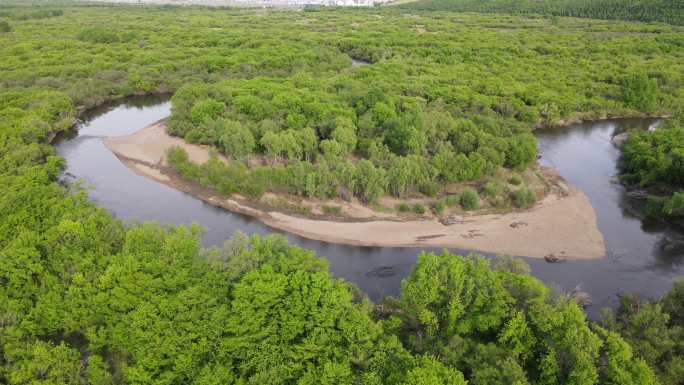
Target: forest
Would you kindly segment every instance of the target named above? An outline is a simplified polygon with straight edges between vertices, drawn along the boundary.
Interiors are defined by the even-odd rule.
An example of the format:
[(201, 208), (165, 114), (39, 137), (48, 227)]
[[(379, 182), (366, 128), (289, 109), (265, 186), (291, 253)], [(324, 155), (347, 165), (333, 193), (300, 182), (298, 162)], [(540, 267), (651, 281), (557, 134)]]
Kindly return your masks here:
[[(524, 51), (513, 52), (495, 47), (497, 58), (483, 54), (481, 41), (475, 44), (466, 36), (460, 40), (478, 52), (478, 57), (461, 58), (461, 54), (451, 52), (454, 41), (430, 37), (430, 55), (416, 55), (416, 50), (403, 47), (416, 39), (405, 39), (398, 36), (402, 44), (385, 43), (381, 55), (346, 41), (335, 41), (339, 49), (354, 58), (374, 64), (345, 70), (323, 78), (315, 73), (301, 73), (290, 77), (264, 76), (230, 79), (210, 84), (194, 83), (181, 86), (173, 96), (173, 113), (169, 121), (169, 132), (193, 143), (208, 144), (235, 161), (227, 166), (217, 161), (202, 166), (173, 161), (173, 166), (185, 179), (201, 183), (227, 195), (239, 192), (258, 200), (266, 191), (320, 199), (357, 197), (362, 202), (373, 204), (382, 196), (431, 198), (433, 208), (444, 205), (448, 197), (443, 193), (455, 184), (474, 181), (483, 195), (487, 183), (505, 186), (503, 191), (486, 200), (500, 207), (515, 207), (516, 196), (531, 191), (526, 185), (515, 190), (497, 176), (498, 170), (525, 170), (535, 162), (536, 144), (530, 128), (561, 124), (574, 118), (613, 115), (656, 114), (671, 110), (681, 74), (659, 77), (649, 69), (624, 70), (602, 81), (591, 78), (591, 67), (578, 68), (570, 51), (557, 56), (551, 47), (537, 46), (531, 55), (519, 55), (530, 47), (524, 41), (508, 42)], [(566, 64), (567, 76), (584, 77), (584, 82), (550, 82), (550, 72), (531, 78), (528, 71), (517, 71), (506, 65), (514, 60), (519, 68), (540, 68), (540, 60)], [(414, 17), (412, 28), (417, 35), (448, 33), (453, 28), (442, 22), (431, 27)], [(209, 71), (218, 72), (231, 66), (229, 58), (214, 58)], [(491, 84), (480, 84), (482, 80), (463, 74), (486, 69)], [(388, 82), (387, 73), (400, 73), (405, 82)], [(85, 30), (96, 41), (104, 38), (93, 31)], [(491, 69), (494, 60), (501, 62), (500, 71)], [(503, 85), (497, 75), (511, 79), (510, 84)], [(557, 49), (575, 49), (569, 41)], [(413, 73), (411, 66), (418, 66), (423, 73)], [(607, 57), (599, 52), (593, 60)], [(586, 56), (586, 52), (574, 51), (577, 56)], [(538, 38), (546, 36), (547, 31), (540, 31)], [(579, 87), (595, 87), (594, 92)], [(603, 88), (612, 84), (612, 92)]]
[(652, 131), (638, 131), (631, 133), (623, 148), (622, 169), (621, 179), (627, 184), (645, 189), (650, 193), (647, 204), (647, 214), (657, 217), (661, 216), (678, 219), (684, 216), (684, 155), (684, 113), (678, 111), (674, 116), (666, 121), (663, 125)]
[(678, 0), (548, 0), (544, 1), (528, 0), (419, 0), (398, 5), (400, 7), (413, 10), (447, 10), (461, 12), (487, 12), (513, 14), (539, 14), (544, 15), (600, 19), (613, 19), (652, 22), (662, 22), (677, 25), (684, 25), (684, 6)]
[[(200, 227), (124, 223), (90, 201), (84, 186), (65, 184), (60, 177), (66, 161), (55, 155), (51, 140), (71, 128), (84, 110), (110, 100), (139, 94), (174, 93), (171, 130), (189, 140), (210, 144), (237, 160), (255, 153), (264, 157), (266, 171), (320, 168), (327, 165), (353, 164), (352, 180), (382, 180), (374, 191), (351, 189), (370, 202), (376, 194), (423, 190), (422, 180), (384, 185), (394, 162), (430, 169), (431, 182), (479, 178), (469, 167), (528, 167), (534, 155), (533, 128), (582, 117), (657, 115), (671, 113), (682, 99), (682, 30), (672, 26), (570, 19), (551, 20), (513, 16), (443, 13), (407, 15), (395, 10), (340, 10), (305, 12), (90, 6), (58, 9), (0, 8), (0, 306), (0, 383), (15, 384), (582, 384), (680, 384), (684, 374), (684, 282), (679, 282), (660, 300), (623, 295), (620, 307), (590, 321), (575, 300), (531, 276), (527, 264), (516, 259), (423, 252), (396, 297), (372, 302), (352, 284), (330, 275), (325, 259), (290, 244), (281, 236), (260, 237), (237, 234), (221, 248), (203, 248)], [(654, 140), (676, 156), (668, 142), (676, 139), (676, 127)], [(632, 173), (648, 183), (662, 177), (640, 173), (637, 165)], [(351, 68), (351, 57), (373, 64)], [(307, 194), (322, 194), (319, 180)], [(176, 163), (195, 169), (176, 152)]]

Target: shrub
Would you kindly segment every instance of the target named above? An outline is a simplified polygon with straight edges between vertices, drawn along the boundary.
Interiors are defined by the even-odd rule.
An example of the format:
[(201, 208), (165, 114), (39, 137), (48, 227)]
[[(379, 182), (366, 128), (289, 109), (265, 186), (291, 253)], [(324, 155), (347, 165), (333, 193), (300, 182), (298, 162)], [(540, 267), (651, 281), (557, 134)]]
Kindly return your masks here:
[(536, 203), (536, 197), (535, 193), (526, 187), (524, 187), (514, 192), (512, 197), (514, 206), (520, 208), (528, 208), (532, 206)]
[(661, 197), (653, 196), (648, 196), (646, 200), (646, 204), (644, 210), (645, 214), (650, 217), (657, 218), (662, 216), (665, 205), (667, 200)]
[(419, 203), (417, 203), (413, 205), (413, 212), (417, 214), (422, 215), (426, 212), (426, 210), (425, 206)]
[(407, 203), (403, 202), (401, 203), (399, 203), (396, 208), (400, 213), (403, 213), (411, 211), (411, 207)]
[(504, 187), (500, 182), (493, 180), (491, 180), (485, 184), (484, 189), (483, 188), (484, 193), (487, 198), (494, 199), (503, 193), (504, 189)]
[(442, 215), (445, 209), (445, 201), (440, 199), (433, 203), (432, 207), (432, 211), (437, 215)]
[(424, 183), (419, 186), (419, 191), (425, 195), (429, 197), (435, 197), (439, 191), (440, 186), (439, 185), (439, 184), (433, 181), (429, 181)]
[(663, 214), (670, 216), (681, 217), (684, 213), (684, 192), (675, 192), (667, 201), (664, 205), (663, 210)]
[(641, 110), (648, 111), (652, 110), (657, 105), (658, 91), (657, 79), (650, 79), (646, 73), (637, 73), (628, 77), (623, 80), (623, 97), (624, 101), (627, 106)]
[(521, 184), (522, 182), (522, 178), (518, 175), (514, 175), (509, 179), (509, 183), (516, 186)]
[(332, 205), (322, 205), (321, 208), (324, 214), (328, 215), (339, 216), (341, 213), (342, 209), (340, 206)]
[(95, 43), (103, 43), (105, 44), (114, 43), (119, 41), (119, 37), (117, 33), (113, 31), (102, 28), (88, 28), (79, 32), (77, 36), (76, 36), (78, 40), (86, 42)]
[(504, 206), (508, 197), (504, 194), (507, 189), (502, 183), (498, 181), (493, 180), (488, 182), (484, 187), (483, 191), (489, 202), (492, 206), (499, 207)]
[(448, 195), (445, 199), (446, 206), (451, 207), (453, 207), (459, 204), (460, 204), (460, 197), (457, 195)]
[(477, 193), (473, 188), (468, 188), (463, 191), (459, 196), (459, 201), (461, 205), (465, 210), (470, 210), (479, 208), (479, 198)]
[(12, 28), (10, 24), (6, 21), (0, 21), (0, 33), (4, 33), (11, 32), (12, 30)]

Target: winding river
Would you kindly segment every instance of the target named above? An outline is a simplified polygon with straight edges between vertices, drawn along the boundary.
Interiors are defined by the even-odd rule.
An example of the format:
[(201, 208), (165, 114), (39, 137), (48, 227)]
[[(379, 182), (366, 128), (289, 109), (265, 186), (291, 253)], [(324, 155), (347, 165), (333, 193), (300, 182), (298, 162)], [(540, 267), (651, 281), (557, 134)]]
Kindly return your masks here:
[[(599, 227), (605, 237), (607, 257), (592, 261), (572, 261), (550, 264), (542, 260), (526, 258), (534, 276), (566, 292), (578, 287), (590, 294), (594, 304), (587, 311), (591, 317), (597, 317), (600, 308), (617, 304), (619, 293), (637, 292), (646, 297), (658, 297), (669, 289), (673, 278), (684, 274), (684, 230), (669, 225), (640, 218), (637, 210), (641, 202), (627, 196), (622, 186), (615, 182), (616, 168), (619, 152), (610, 141), (614, 134), (630, 128), (648, 128), (658, 123), (652, 119), (625, 119), (619, 120), (577, 124), (561, 129), (538, 132), (540, 150), (544, 155), (542, 163), (555, 167), (569, 182), (585, 191), (597, 213)], [(68, 165), (62, 178), (68, 181), (80, 181), (88, 190), (91, 199), (124, 221), (153, 221), (178, 224), (197, 223), (207, 228), (203, 240), (206, 245), (220, 245), (235, 232), (266, 234), (276, 231), (251, 218), (216, 208), (188, 195), (134, 173), (121, 163), (104, 145), (102, 139), (108, 136), (127, 135), (169, 115), (171, 106), (166, 96), (136, 98), (104, 105), (83, 115), (75, 130), (58, 138), (55, 144), (57, 153), (67, 159)], [(372, 299), (398, 294), (402, 278), (408, 274), (420, 251), (432, 249), (363, 247), (332, 244), (285, 234), (293, 244), (316, 251), (318, 255), (327, 257), (333, 275), (352, 281)], [(468, 250), (451, 250), (467, 254)]]

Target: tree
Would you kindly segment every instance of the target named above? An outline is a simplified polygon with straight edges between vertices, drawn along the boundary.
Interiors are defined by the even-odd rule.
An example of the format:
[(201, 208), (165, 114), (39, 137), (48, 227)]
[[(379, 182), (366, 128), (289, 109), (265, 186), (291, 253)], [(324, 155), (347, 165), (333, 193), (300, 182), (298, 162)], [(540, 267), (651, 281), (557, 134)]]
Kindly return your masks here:
[(626, 105), (640, 110), (647, 111), (653, 110), (657, 103), (658, 95), (658, 85), (657, 80), (649, 78), (647, 74), (642, 72), (638, 72), (625, 78), (623, 82), (623, 98)]
[(681, 327), (684, 327), (684, 279), (679, 278), (674, 281), (673, 288), (662, 298), (663, 311), (670, 315), (670, 322), (674, 325)]
[(385, 171), (380, 168), (376, 168), (370, 161), (362, 160), (357, 163), (354, 176), (355, 193), (363, 202), (370, 203), (375, 203), (379, 197), (385, 193), (387, 184), (387, 179)]
[(222, 146), (226, 154), (229, 154), (238, 159), (242, 159), (253, 152), (255, 147), (255, 140), (250, 129), (244, 126), (239, 121), (224, 121), (222, 124), (222, 129), (223, 133), (220, 140)]
[(75, 385), (80, 383), (81, 369), (78, 351), (70, 348), (62, 343), (56, 346), (50, 343), (38, 341), (30, 344), (24, 349), (12, 349), (6, 353), (6, 357), (11, 363), (9, 381), (15, 384), (38, 384), (43, 385), (56, 384), (71, 384)]
[(629, 385), (633, 384), (654, 385), (659, 383), (655, 375), (649, 366), (641, 359), (633, 357), (631, 348), (628, 343), (621, 338), (617, 333), (609, 331), (597, 326), (594, 330), (603, 340), (602, 356), (606, 363), (600, 375), (600, 383), (608, 385)]
[(272, 158), (274, 163), (284, 151), (284, 145), (281, 139), (281, 136), (277, 133), (273, 131), (267, 131), (262, 137), (260, 141), (261, 146), (265, 148), (265, 152), (268, 157)]
[(296, 132), (296, 137), (299, 147), (300, 147), (306, 161), (313, 161), (318, 153), (319, 149), (318, 138), (314, 129), (307, 127)]
[(386, 138), (386, 142), (389, 147), (395, 154), (400, 155), (417, 154), (422, 155), (427, 141), (425, 134), (420, 127), (415, 125), (408, 119), (395, 118), (386, 123), (388, 127), (388, 132)]
[(192, 120), (197, 124), (210, 120), (215, 120), (219, 118), (222, 114), (225, 108), (225, 106), (222, 102), (209, 98), (208, 99), (204, 99), (197, 102), (192, 106), (191, 113)]
[(388, 183), (390, 191), (395, 197), (405, 197), (411, 187), (415, 186), (419, 176), (420, 170), (417, 169), (416, 165), (410, 158), (404, 157), (395, 157), (393, 160), (392, 165), (389, 169), (387, 176), (388, 176)]
[[(681, 325), (672, 322), (669, 314), (664, 311), (664, 305), (671, 310), (677, 310), (672, 306), (679, 301), (674, 299), (679, 295), (680, 284), (676, 284), (672, 292), (666, 296), (663, 303), (644, 301), (634, 295), (625, 295), (621, 299), (615, 320), (610, 314), (608, 320), (604, 320), (604, 324), (621, 334), (624, 339), (628, 342), (634, 355), (644, 360), (650, 367), (654, 369), (662, 383), (668, 385), (679, 384), (684, 373), (684, 362), (682, 355), (684, 348), (681, 343), (684, 334)], [(623, 347), (622, 357), (628, 356), (629, 350)], [(674, 316), (679, 320), (679, 313)], [(640, 369), (639, 373), (646, 371)]]
[(535, 137), (530, 134), (526, 134), (513, 137), (509, 141), (509, 146), (506, 152), (505, 161), (506, 166), (513, 169), (523, 169), (533, 162), (536, 156), (537, 150), (537, 142)]
[(335, 140), (330, 139), (326, 139), (320, 142), (320, 147), (321, 151), (323, 155), (327, 161), (333, 163), (341, 157), (346, 151), (345, 147)]
[(346, 153), (352, 152), (356, 147), (357, 140), (356, 133), (356, 129), (353, 123), (350, 119), (342, 118), (336, 118), (335, 123), (335, 127), (331, 133), (330, 137), (338, 143), (342, 145)]
[(406, 378), (401, 385), (464, 385), (467, 383), (464, 378), (463, 374), (454, 368), (446, 366), (441, 363), (436, 359), (430, 356), (422, 356), (417, 359), (417, 365), (407, 373)]
[(297, 380), (301, 383), (335, 383), (348, 383), (353, 376), (352, 365), (364, 365), (364, 360), (373, 355), (373, 341), (378, 335), (378, 329), (363, 310), (353, 305), (346, 285), (332, 280), (327, 272), (279, 271), (272, 266), (267, 265), (258, 270), (249, 272), (235, 285), (229, 318), (226, 325), (229, 336), (222, 345), (235, 359), (241, 375), (253, 383), (288, 383)]

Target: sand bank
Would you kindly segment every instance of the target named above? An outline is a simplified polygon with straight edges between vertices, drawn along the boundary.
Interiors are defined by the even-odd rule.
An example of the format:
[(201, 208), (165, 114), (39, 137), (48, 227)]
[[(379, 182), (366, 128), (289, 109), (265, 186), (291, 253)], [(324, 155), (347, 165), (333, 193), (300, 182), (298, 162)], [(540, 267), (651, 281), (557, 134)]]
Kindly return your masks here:
[(130, 168), (137, 173), (191, 194), (211, 204), (257, 218), (267, 225), (308, 238), (335, 243), (370, 246), (401, 247), (407, 246), (430, 247), (450, 247), (502, 254), (542, 258), (550, 254), (567, 259), (588, 259), (604, 257), (605, 251), (603, 237), (597, 227), (596, 215), (588, 199), (584, 193), (570, 186), (564, 185), (564, 194), (549, 194), (531, 210), (505, 214), (468, 215), (460, 216), (446, 226), (434, 217), (421, 220), (409, 220), (387, 215), (370, 216), (361, 221), (340, 221), (303, 218), (261, 208), (242, 198), (227, 199), (217, 196), (210, 191), (180, 179), (165, 165), (165, 151), (172, 146), (183, 146), (194, 162), (205, 162), (209, 157), (209, 149), (204, 146), (193, 145), (168, 135), (162, 122), (147, 127), (131, 135), (104, 139), (106, 146)]

